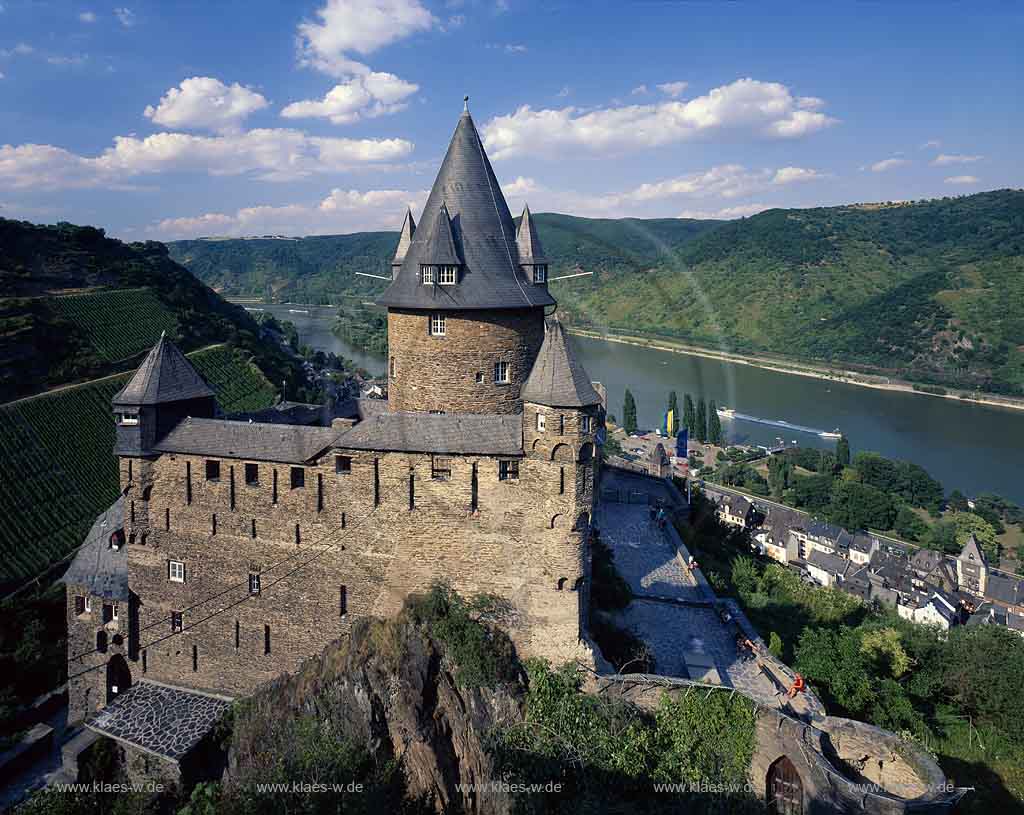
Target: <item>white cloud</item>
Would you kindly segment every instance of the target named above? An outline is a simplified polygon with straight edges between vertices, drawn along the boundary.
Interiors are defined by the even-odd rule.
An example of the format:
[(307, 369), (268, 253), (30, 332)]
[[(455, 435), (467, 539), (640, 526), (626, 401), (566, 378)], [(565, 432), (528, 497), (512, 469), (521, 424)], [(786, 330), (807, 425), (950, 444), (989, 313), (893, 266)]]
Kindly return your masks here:
[(80, 66), (89, 60), (89, 54), (80, 54), (76, 55), (51, 55), (46, 58), (47, 63), (57, 66), (68, 66), (75, 67)]
[(908, 164), (908, 160), (900, 158), (890, 158), (876, 162), (870, 165), (870, 171), (878, 173), (887, 171)]
[[(788, 167), (773, 169), (750, 170), (741, 165), (731, 164), (715, 166), (707, 170), (644, 184), (623, 192), (599, 194), (549, 189), (532, 178), (520, 176), (501, 186), (506, 198), (514, 202), (514, 212), (528, 198), (533, 209), (545, 208), (573, 214), (618, 217), (637, 215), (666, 214), (651, 209), (661, 202), (681, 197), (696, 199), (732, 199), (775, 189), (782, 186), (827, 178), (828, 174), (810, 168)], [(768, 207), (760, 204), (744, 204), (716, 210), (699, 209), (702, 215), (682, 215), (677, 217), (739, 217)]]
[(757, 203), (741, 205), (719, 209), (714, 211), (700, 210), (685, 210), (676, 217), (692, 219), (733, 219), (752, 216), (773, 207), (769, 205)]
[(235, 132), (249, 115), (268, 106), (268, 102), (262, 95), (237, 83), (227, 86), (217, 79), (210, 77), (191, 77), (182, 81), (179, 86), (170, 88), (155, 107), (151, 105), (145, 108), (144, 115), (155, 123), (174, 129), (206, 129), (221, 132)]
[(586, 112), (574, 107), (538, 110), (524, 105), (511, 114), (492, 118), (482, 129), (491, 158), (500, 159), (523, 154), (554, 155), (584, 151), (604, 155), (644, 149), (701, 138), (721, 137), (729, 133), (755, 138), (794, 138), (812, 133), (834, 124), (836, 120), (820, 112), (801, 109), (787, 86), (747, 78), (713, 89), (705, 95), (686, 101), (668, 101), (656, 104), (605, 108)]
[(5, 58), (10, 58), (16, 56), (23, 56), (33, 53), (35, 49), (27, 43), (19, 42), (11, 49), (0, 49), (0, 57)]
[(649, 89), (645, 83), (631, 89), (631, 95), (645, 95), (649, 93)]
[(954, 164), (958, 164), (973, 163), (981, 160), (985, 157), (981, 155), (947, 154), (939, 154), (930, 164), (937, 166), (946, 166)]
[(674, 82), (670, 82), (658, 84), (656, 87), (664, 94), (673, 98), (678, 98), (685, 91), (689, 84), (688, 82), (682, 81), (676, 81)]
[(239, 236), (258, 234), (276, 234), (299, 235), (339, 233), (383, 229), (399, 229), (406, 207), (421, 209), (429, 191), (383, 190), (358, 191), (335, 188), (321, 201), (309, 204), (263, 205), (242, 208), (231, 214), (213, 212), (195, 216), (163, 219), (146, 230), (165, 239), (216, 235)]
[(971, 175), (959, 175), (945, 178), (943, 183), (954, 185), (970, 185), (977, 184), (981, 181), (978, 177)]
[(941, 145), (941, 141), (936, 139), (932, 139), (925, 142), (920, 145), (920, 149), (938, 149)]
[(406, 99), (418, 90), (418, 85), (405, 81), (390, 73), (371, 72), (363, 76), (358, 76), (337, 85), (320, 100), (305, 100), (288, 104), (280, 114), (286, 118), (328, 118), (334, 124), (348, 124), (364, 118), (371, 118), (400, 111), (407, 107)]
[(97, 21), (97, 16), (94, 12), (90, 11), (79, 13), (78, 18), (82, 23), (93, 23)]
[(414, 145), (405, 139), (356, 139), (313, 137), (300, 131), (288, 129), (257, 129), (237, 134), (206, 136), (162, 132), (140, 139), (133, 136), (116, 136), (114, 145), (95, 157), (80, 156), (57, 146), (33, 144), (0, 146), (0, 188), (28, 188), (51, 189), (105, 187), (124, 187), (128, 180), (140, 175), (176, 171), (204, 172), (216, 176), (250, 174), (267, 181), (287, 181), (320, 173), (338, 173), (369, 164), (382, 168), (409, 155)]
[(302, 64), (339, 78), (369, 72), (367, 67), (347, 55), (353, 52), (365, 56), (384, 46), (421, 31), (429, 30), (438, 24), (438, 20), (417, 0), (327, 0), (327, 4), (316, 12), (319, 22), (305, 21), (298, 26), (297, 42), (300, 60)]
[(514, 54), (525, 53), (528, 51), (528, 46), (521, 44), (507, 44), (503, 47), (506, 53)]
[(114, 14), (124, 28), (132, 28), (136, 23), (136, 15), (132, 10), (126, 7), (119, 7), (114, 9)]

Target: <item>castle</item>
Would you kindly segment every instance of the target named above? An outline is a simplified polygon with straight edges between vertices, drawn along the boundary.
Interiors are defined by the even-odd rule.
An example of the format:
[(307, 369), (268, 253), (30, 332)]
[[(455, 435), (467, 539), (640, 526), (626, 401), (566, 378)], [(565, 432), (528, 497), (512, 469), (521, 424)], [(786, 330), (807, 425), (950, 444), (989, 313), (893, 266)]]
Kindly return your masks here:
[(469, 112), (464, 111), (417, 225), (407, 212), (392, 267), (392, 280), (378, 302), (388, 309), (388, 400), (351, 399), (316, 424), (302, 423), (304, 411), (268, 410), (254, 416), (218, 416), (213, 393), (179, 350), (163, 337), (113, 401), (121, 497), (96, 523), (67, 574), (69, 718), (76, 721), (99, 711), (139, 679), (205, 694), (242, 695), (297, 665), (349, 631), (355, 618), (395, 613), (406, 596), (442, 579), (467, 596), (484, 591), (507, 600), (506, 626), (521, 653), (560, 661), (591, 656), (584, 629), (590, 565), (588, 538), (604, 423), (602, 399), (577, 361), (554, 311), (546, 259), (528, 208), (516, 228)]

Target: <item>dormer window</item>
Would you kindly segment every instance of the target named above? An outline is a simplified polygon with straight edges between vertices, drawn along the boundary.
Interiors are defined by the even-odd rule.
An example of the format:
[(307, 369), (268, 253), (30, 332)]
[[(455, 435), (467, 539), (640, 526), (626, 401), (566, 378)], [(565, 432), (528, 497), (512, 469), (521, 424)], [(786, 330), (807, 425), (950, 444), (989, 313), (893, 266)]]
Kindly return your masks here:
[(422, 275), (422, 280), (424, 285), (430, 285), (434, 284), (436, 277), (436, 267), (429, 265), (424, 265), (421, 267)]
[(533, 284), (543, 284), (547, 282), (548, 267), (547, 264), (535, 264), (533, 267)]
[(438, 280), (441, 285), (453, 285), (457, 283), (458, 277), (458, 267), (453, 265), (443, 265), (438, 268)]

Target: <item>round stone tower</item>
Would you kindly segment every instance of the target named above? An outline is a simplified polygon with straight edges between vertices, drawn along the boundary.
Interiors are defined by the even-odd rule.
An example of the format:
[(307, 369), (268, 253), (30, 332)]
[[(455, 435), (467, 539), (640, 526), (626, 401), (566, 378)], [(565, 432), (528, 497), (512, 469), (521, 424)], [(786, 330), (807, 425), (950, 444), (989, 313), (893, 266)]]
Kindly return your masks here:
[(527, 211), (517, 231), (470, 114), (467, 109), (462, 114), (417, 226), (407, 214), (392, 267), (393, 281), (378, 302), (388, 308), (389, 372), (389, 410), (454, 413), (519, 413), (522, 409), (520, 393), (544, 339), (544, 307), (556, 304), (547, 289), (547, 267)]

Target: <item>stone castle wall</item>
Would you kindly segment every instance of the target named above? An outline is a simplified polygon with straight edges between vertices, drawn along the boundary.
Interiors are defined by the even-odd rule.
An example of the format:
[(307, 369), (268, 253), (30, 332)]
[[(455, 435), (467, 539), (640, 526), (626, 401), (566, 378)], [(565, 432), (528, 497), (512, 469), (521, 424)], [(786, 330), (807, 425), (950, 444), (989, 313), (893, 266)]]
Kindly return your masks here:
[[(394, 614), (408, 593), (426, 589), (434, 579), (445, 579), (463, 594), (494, 593), (512, 602), (509, 631), (522, 654), (545, 656), (558, 663), (581, 655), (581, 600), (588, 576), (587, 542), (596, 462), (551, 461), (549, 454), (520, 459), (518, 480), (499, 481), (497, 457), (447, 456), (452, 476), (446, 480), (431, 477), (436, 461), (428, 454), (379, 453), (338, 449), (303, 469), (304, 487), (291, 489), (291, 465), (259, 462), (259, 484), (245, 484), (245, 461), (221, 459), (219, 481), (206, 480), (204, 458), (166, 454), (152, 463), (152, 488), (146, 512), (150, 525), (144, 546), (141, 528), (129, 548), (129, 580), (138, 597), (139, 657), (132, 668), (156, 681), (241, 694), (297, 665), (348, 631), (356, 616)], [(173, 560), (185, 563), (185, 583), (169, 581), (168, 562)], [(171, 613), (182, 612), (185, 632), (175, 635), (171, 629)], [(261, 594), (249, 595), (249, 573), (260, 573)], [(350, 472), (336, 472), (336, 455), (351, 458)], [(472, 509), (473, 465), (477, 480), (477, 510)]]
[[(66, 600), (68, 675), (68, 722), (76, 722), (107, 705), (107, 665), (116, 656), (129, 661), (129, 622), (131, 611), (127, 602), (116, 603), (117, 619), (104, 623), (104, 604), (114, 608), (115, 602), (91, 595), (84, 586), (67, 585)], [(88, 597), (91, 609), (82, 614), (76, 614), (76, 597)], [(97, 649), (97, 634), (102, 631), (106, 636), (106, 650), (102, 652)]]
[[(394, 375), (389, 375), (389, 404), (392, 411), (442, 411), (450, 413), (519, 413), (519, 391), (529, 374), (544, 337), (543, 308), (495, 311), (445, 311), (441, 307), (436, 313), (445, 315), (445, 336), (431, 336), (429, 332), (430, 312), (390, 308), (388, 323), (389, 366), (394, 359)], [(500, 361), (510, 362), (509, 384), (494, 382), (494, 365)]]

